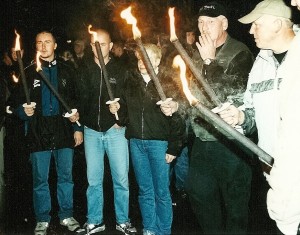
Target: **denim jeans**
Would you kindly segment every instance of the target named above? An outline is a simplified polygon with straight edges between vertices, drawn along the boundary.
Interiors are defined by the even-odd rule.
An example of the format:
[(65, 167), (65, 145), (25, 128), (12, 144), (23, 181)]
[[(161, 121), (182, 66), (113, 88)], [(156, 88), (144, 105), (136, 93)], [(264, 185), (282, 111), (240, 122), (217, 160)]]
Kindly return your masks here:
[(125, 127), (116, 128), (112, 127), (105, 132), (98, 132), (85, 126), (84, 133), (84, 143), (87, 167), (87, 177), (88, 181), (87, 198), (88, 211), (87, 216), (87, 223), (92, 224), (99, 224), (103, 222), (103, 208), (104, 204), (103, 197), (103, 187), (104, 165), (104, 156), (106, 151), (108, 157), (112, 176), (114, 195), (114, 204), (116, 216), (116, 223), (122, 223), (129, 222), (128, 213), (129, 215), (129, 184), (128, 180), (129, 164), (128, 142), (125, 136)]
[(144, 231), (146, 231), (161, 235), (166, 234), (171, 234), (171, 226), (173, 217), (172, 208), (172, 203), (169, 188), (169, 172), (170, 166), (165, 160), (168, 142), (167, 141), (153, 140), (130, 139), (130, 151), (134, 170), (139, 188), (139, 201), (143, 222)]
[(183, 148), (179, 156), (171, 163), (170, 178), (171, 180), (174, 175), (175, 177), (175, 188), (178, 190), (184, 190), (186, 177), (187, 177), (189, 165), (188, 148), (187, 146)]
[(73, 160), (73, 149), (67, 148), (49, 151), (35, 152), (30, 154), (32, 166), (33, 182), (33, 200), (34, 210), (37, 222), (50, 222), (51, 218), (49, 214), (51, 210), (51, 199), (48, 181), (51, 158), (52, 153), (54, 157), (57, 175), (57, 196), (59, 207), (59, 211), (58, 215), (60, 220), (74, 216), (73, 215), (73, 188), (74, 186), (72, 178)]

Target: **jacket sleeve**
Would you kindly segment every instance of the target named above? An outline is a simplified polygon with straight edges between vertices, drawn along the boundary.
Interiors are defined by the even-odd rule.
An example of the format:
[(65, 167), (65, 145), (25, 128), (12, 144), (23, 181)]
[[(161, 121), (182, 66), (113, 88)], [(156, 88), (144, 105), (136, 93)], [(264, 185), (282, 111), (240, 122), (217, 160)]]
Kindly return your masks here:
[(168, 141), (168, 146), (167, 153), (172, 155), (175, 156), (179, 156), (180, 153), (183, 147), (186, 137), (186, 126), (184, 118), (180, 115), (176, 113), (174, 113), (170, 118), (169, 122), (170, 124), (170, 133)]

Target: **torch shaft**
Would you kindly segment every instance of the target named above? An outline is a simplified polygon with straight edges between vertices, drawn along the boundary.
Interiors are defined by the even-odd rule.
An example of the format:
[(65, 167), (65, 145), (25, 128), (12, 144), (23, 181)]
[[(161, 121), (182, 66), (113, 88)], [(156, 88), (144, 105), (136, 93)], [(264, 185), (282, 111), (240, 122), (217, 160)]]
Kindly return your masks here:
[(53, 93), (63, 106), (66, 109), (68, 113), (72, 113), (72, 112), (70, 108), (66, 103), (59, 93), (56, 90), (50, 82), (46, 77), (42, 70), (39, 70), (38, 72), (48, 87)]
[(149, 57), (142, 42), (140, 38), (136, 38), (135, 41), (136, 41), (141, 53), (144, 64), (149, 74), (155, 85), (157, 91), (162, 101), (165, 101), (166, 99), (166, 95), (165, 95), (161, 85), (157, 76), (154, 70)]
[(30, 99), (29, 92), (26, 79), (24, 69), (23, 62), (21, 57), (21, 53), (20, 50), (17, 50), (16, 52), (18, 64), (19, 64), (19, 68), (22, 82), (23, 88), (25, 95), (27, 105), (30, 105), (31, 104)]
[(108, 77), (108, 73), (106, 68), (103, 56), (101, 49), (100, 44), (97, 40), (95, 43), (95, 45), (98, 57), (103, 74), (103, 75), (107, 89), (109, 96), (110, 100), (113, 101), (114, 99), (114, 95), (111, 88)]
[(218, 98), (213, 90), (209, 85), (204, 79), (201, 74), (201, 73), (192, 60), (186, 51), (181, 44), (177, 38), (176, 40), (172, 41), (172, 42), (186, 64), (187, 64), (191, 71), (199, 82), (201, 83), (205, 91), (211, 100), (214, 105), (219, 106), (221, 105), (221, 101)]
[(202, 104), (200, 102), (196, 102), (192, 104), (192, 106), (198, 109), (202, 117), (208, 122), (216, 127), (222, 134), (227, 135), (229, 134), (232, 137), (245, 147), (250, 150), (258, 156), (261, 161), (270, 166), (272, 166), (273, 162), (273, 158), (270, 155), (260, 148), (249, 139), (243, 135), (224, 121), (218, 115), (214, 113)]

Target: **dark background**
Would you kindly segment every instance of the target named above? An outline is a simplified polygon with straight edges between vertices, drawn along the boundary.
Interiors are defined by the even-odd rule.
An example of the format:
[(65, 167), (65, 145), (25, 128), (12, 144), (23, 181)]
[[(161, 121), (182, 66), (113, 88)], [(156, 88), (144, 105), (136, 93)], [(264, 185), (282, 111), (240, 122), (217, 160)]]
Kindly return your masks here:
[[(8, 0), (2, 0), (0, 4), (1, 13), (0, 18), (0, 49), (3, 51), (14, 45), (15, 36), (14, 32), (15, 28), (21, 36), (21, 41), (25, 50), (27, 55), (34, 52), (34, 38), (37, 32), (44, 30), (50, 30), (56, 35), (58, 42), (58, 50), (67, 46), (67, 40), (73, 40), (78, 37), (83, 38), (88, 36), (87, 28), (90, 23), (94, 27), (100, 27), (108, 29), (113, 36), (113, 40), (131, 38), (132, 34), (131, 29), (120, 16), (121, 11), (131, 5), (133, 6), (132, 12), (138, 21), (138, 26), (142, 33), (143, 40), (148, 39), (157, 33), (165, 32), (168, 35), (169, 28), (168, 7), (172, 6), (176, 6), (176, 32), (179, 33), (187, 28), (197, 28), (197, 12), (201, 5), (209, 1), (197, 0), (141, 0), (137, 1), (123, 0), (117, 0), (113, 1), (105, 0)], [(238, 23), (237, 19), (246, 14), (257, 4), (258, 0), (220, 0), (228, 7), (230, 24), (229, 31), (235, 38), (242, 40), (255, 50), (253, 43), (249, 34), (248, 35), (249, 26)]]

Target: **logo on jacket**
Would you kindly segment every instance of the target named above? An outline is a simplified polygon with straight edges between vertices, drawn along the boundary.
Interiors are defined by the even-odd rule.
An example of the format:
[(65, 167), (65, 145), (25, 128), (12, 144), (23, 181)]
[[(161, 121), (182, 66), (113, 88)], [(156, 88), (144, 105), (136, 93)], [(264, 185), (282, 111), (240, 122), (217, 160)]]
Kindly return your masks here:
[(40, 86), (40, 80), (34, 79), (33, 86), (35, 88)]
[(63, 87), (65, 87), (67, 82), (66, 79), (62, 79), (62, 83)]
[(109, 83), (116, 84), (117, 82), (116, 83), (116, 78), (110, 77), (109, 79)]

